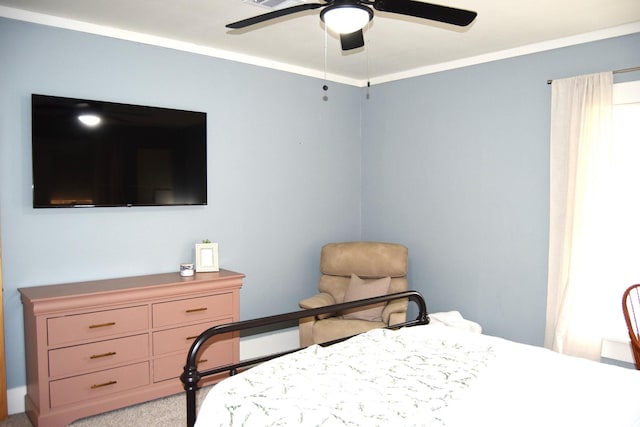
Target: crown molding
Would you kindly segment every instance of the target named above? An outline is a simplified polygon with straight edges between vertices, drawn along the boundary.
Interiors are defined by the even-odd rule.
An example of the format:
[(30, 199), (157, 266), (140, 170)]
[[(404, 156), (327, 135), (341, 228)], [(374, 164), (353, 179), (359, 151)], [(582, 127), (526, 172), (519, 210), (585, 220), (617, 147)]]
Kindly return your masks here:
[(640, 21), (620, 26), (582, 34), (490, 53), (448, 62), (421, 67), (399, 73), (385, 75), (370, 79), (355, 79), (340, 75), (327, 73), (321, 71), (277, 61), (272, 61), (262, 58), (175, 40), (167, 38), (69, 19), (2, 6), (0, 6), (0, 17), (82, 32), (162, 47), (268, 68), (359, 87), (365, 87), (369, 84), (373, 85), (475, 65), (590, 42), (611, 38), (640, 32)]

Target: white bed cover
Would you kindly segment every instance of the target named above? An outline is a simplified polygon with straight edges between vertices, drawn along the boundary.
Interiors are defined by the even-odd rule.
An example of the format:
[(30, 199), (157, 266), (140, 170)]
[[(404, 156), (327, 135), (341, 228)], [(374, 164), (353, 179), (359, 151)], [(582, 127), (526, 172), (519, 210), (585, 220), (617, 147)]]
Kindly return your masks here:
[(415, 426), (568, 427), (640, 427), (640, 371), (622, 368), (558, 354), (545, 349), (439, 325), (425, 325), (393, 331), (378, 329), (326, 348), (315, 346), (268, 362), (223, 381), (210, 390), (199, 411), (195, 427), (228, 426), (258, 427), (275, 426)]

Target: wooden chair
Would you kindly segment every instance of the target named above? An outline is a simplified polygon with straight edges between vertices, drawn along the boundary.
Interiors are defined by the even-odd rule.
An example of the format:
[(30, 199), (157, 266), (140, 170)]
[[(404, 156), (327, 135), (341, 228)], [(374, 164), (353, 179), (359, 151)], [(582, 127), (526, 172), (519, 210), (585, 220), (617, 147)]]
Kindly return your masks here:
[(635, 362), (636, 369), (640, 370), (640, 329), (639, 325), (640, 321), (640, 284), (636, 284), (629, 287), (623, 294), (622, 303), (623, 311), (628, 330)]

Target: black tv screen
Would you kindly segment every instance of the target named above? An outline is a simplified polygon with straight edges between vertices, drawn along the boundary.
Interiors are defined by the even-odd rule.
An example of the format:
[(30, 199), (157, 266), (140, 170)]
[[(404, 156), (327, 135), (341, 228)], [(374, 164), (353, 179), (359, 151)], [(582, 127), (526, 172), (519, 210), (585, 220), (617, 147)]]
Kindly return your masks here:
[(162, 108), (32, 94), (32, 140), (33, 208), (134, 206), (207, 205), (206, 113)]

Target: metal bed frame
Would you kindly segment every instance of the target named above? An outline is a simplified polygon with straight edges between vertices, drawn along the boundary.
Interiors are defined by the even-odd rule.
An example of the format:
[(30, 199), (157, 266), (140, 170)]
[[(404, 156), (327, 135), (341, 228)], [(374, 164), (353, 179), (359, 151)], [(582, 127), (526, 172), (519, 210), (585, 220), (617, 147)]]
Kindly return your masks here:
[[(235, 375), (239, 369), (252, 366), (281, 356), (299, 351), (301, 348), (271, 354), (255, 358), (243, 360), (237, 363), (203, 371), (199, 371), (197, 367), (197, 356), (200, 349), (207, 340), (222, 334), (273, 325), (284, 324), (296, 320), (328, 313), (338, 313), (347, 309), (405, 298), (417, 305), (418, 313), (415, 320), (406, 321), (402, 323), (388, 326), (388, 329), (428, 324), (430, 320), (427, 311), (426, 303), (422, 295), (416, 291), (406, 291), (402, 292), (311, 309), (302, 310), (255, 319), (235, 322), (212, 327), (200, 334), (195, 340), (188, 353), (183, 373), (180, 377), (186, 392), (187, 426), (194, 427), (196, 419), (196, 391), (200, 388), (198, 384), (202, 378), (228, 371), (230, 376)], [(319, 344), (325, 346), (346, 340), (351, 337), (347, 337)]]

